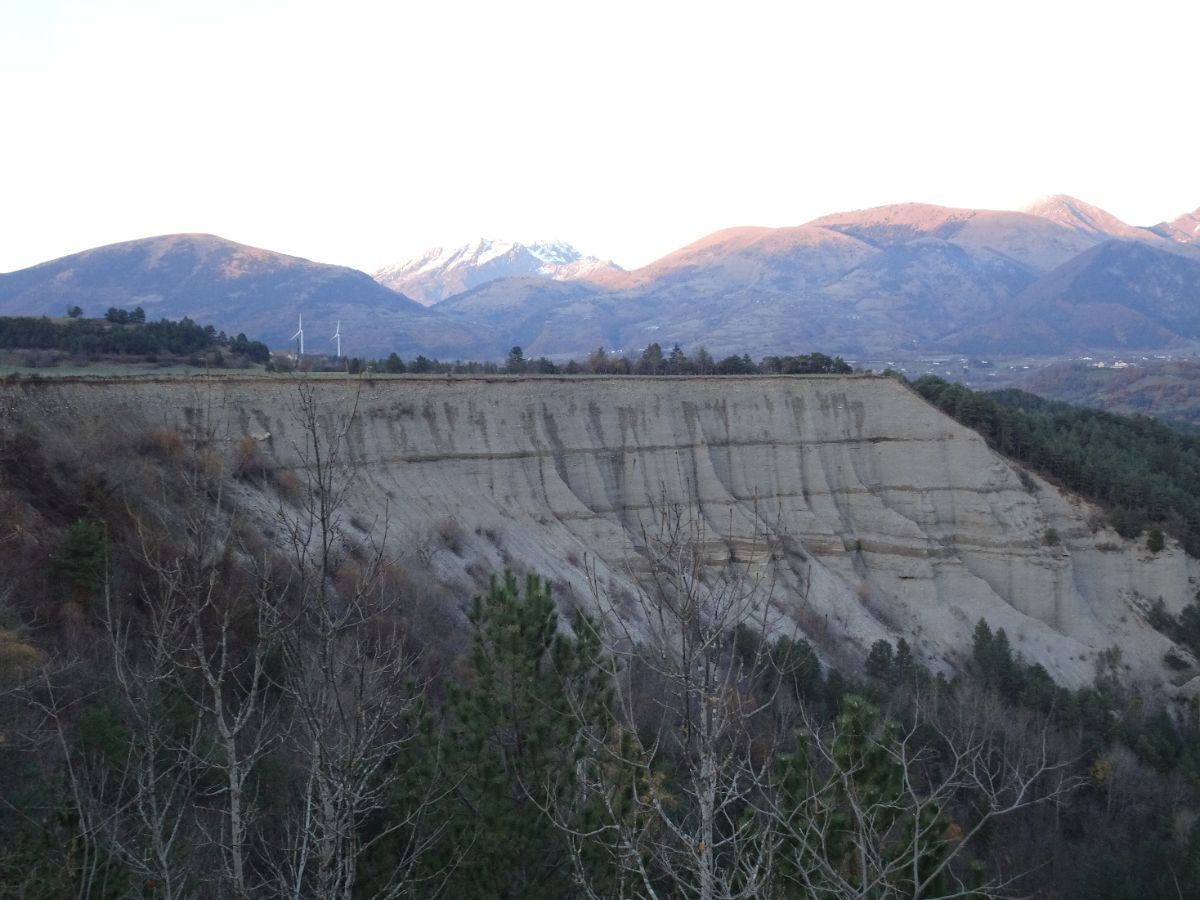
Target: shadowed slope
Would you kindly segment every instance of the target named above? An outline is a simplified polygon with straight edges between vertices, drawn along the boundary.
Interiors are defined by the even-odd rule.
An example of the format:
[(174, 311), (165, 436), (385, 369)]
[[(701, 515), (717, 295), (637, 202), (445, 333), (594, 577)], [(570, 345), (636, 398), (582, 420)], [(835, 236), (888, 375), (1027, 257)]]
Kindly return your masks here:
[(11, 315), (63, 315), (69, 305), (79, 305), (87, 315), (100, 315), (109, 307), (131, 308), (141, 305), (150, 319), (189, 317), (233, 334), (241, 332), (275, 346), (288, 344), (300, 314), (306, 317), (306, 350), (333, 351), (327, 338), (341, 319), (344, 350), (349, 353), (378, 352), (395, 348), (452, 351), (469, 347), (474, 338), (474, 329), (452, 320), (432, 316), (418, 304), (379, 285), (366, 274), (347, 267), (324, 265), (198, 233), (162, 236), (101, 247), (0, 276), (0, 312)]

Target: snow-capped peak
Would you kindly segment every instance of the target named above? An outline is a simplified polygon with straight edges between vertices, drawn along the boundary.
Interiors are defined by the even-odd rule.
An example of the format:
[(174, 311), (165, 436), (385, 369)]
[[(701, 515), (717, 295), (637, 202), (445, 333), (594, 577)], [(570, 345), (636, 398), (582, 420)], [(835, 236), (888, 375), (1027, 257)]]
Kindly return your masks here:
[(581, 253), (568, 243), (561, 241), (537, 241), (526, 246), (530, 253), (548, 265), (565, 265), (575, 262), (584, 258)]
[(578, 278), (600, 269), (619, 269), (614, 263), (593, 257), (585, 257), (569, 243), (554, 240), (525, 242), (480, 238), (463, 246), (452, 248), (435, 248), (377, 271), (374, 276), (381, 284), (406, 294), (429, 306), (451, 295), (498, 278), (521, 276), (538, 276), (561, 280)]
[(528, 243), (484, 238), (479, 238), (463, 246), (452, 248), (433, 248), (421, 254), (383, 268), (377, 275), (395, 275), (413, 273), (424, 273), (460, 267), (479, 267), (505, 257), (525, 255), (547, 265), (565, 265), (582, 258), (581, 254), (568, 243), (560, 241), (540, 241)]

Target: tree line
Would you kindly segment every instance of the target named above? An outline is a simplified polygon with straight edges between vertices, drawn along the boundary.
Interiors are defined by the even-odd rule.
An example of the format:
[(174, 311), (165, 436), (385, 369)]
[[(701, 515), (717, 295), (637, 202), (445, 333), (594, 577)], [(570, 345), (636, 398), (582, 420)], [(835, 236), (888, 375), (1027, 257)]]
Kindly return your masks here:
[(20, 350), (49, 350), (90, 358), (106, 355), (142, 356), (157, 355), (192, 356), (210, 351), (220, 350), (255, 363), (266, 363), (270, 351), (263, 342), (249, 340), (243, 333), (231, 338), (211, 325), (202, 326), (185, 317), (178, 321), (164, 319), (148, 323), (141, 308), (130, 312), (111, 307), (103, 320), (71, 317), (64, 321), (43, 317), (0, 317), (0, 348)]
[(852, 374), (854, 368), (840, 357), (817, 352), (794, 355), (767, 355), (755, 363), (748, 354), (732, 354), (718, 360), (702, 347), (689, 355), (677, 343), (666, 353), (660, 344), (652, 343), (638, 355), (612, 353), (600, 347), (581, 361), (555, 362), (546, 357), (528, 358), (520, 346), (512, 347), (503, 362), (445, 361), (418, 355), (407, 362), (394, 352), (381, 359), (350, 358), (343, 364), (352, 374), (375, 372), (391, 374), (494, 375), (574, 375), (578, 374), (660, 376), (709, 375)]

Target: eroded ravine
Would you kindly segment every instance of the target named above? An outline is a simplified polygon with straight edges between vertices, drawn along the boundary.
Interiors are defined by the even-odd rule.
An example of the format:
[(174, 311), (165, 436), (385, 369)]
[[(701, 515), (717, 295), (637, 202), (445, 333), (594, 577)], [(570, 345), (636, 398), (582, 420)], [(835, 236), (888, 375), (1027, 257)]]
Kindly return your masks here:
[[(690, 378), (551, 378), (322, 380), (252, 379), (138, 382), (72, 382), (0, 388), (1, 412), (33, 412), (51, 427), (70, 429), (87, 419), (125, 422), (129, 428), (209, 426), (230, 447), (254, 433), (268, 465), (282, 469), (301, 465), (298, 390), (311, 387), (323, 428), (352, 417), (345, 434), (355, 471), (349, 516), (359, 523), (386, 523), (387, 550), (399, 559), (421, 548), (442, 577), (453, 580), (471, 565), (496, 568), (516, 561), (587, 600), (590, 568), (603, 591), (632, 590), (631, 578), (642, 568), (641, 533), (664, 508), (679, 508), (705, 522), (705, 554), (714, 561), (731, 558), (754, 567), (778, 607), (801, 625), (829, 654), (847, 659), (881, 637), (905, 637), (932, 666), (960, 661), (979, 618), (1008, 631), (1015, 649), (1070, 685), (1091, 680), (1099, 651), (1119, 645), (1132, 678), (1167, 685), (1162, 658), (1170, 644), (1145, 623), (1145, 607), (1158, 596), (1176, 613), (1196, 593), (1197, 564), (1173, 543), (1156, 555), (1100, 526), (1095, 509), (996, 456), (979, 438), (891, 379), (862, 377)], [(433, 536), (450, 521), (462, 532), (456, 553), (438, 552)], [(244, 486), (245, 503), (267, 510), (273, 501), (265, 490)], [(1042, 540), (1049, 527), (1062, 537), (1056, 546)]]

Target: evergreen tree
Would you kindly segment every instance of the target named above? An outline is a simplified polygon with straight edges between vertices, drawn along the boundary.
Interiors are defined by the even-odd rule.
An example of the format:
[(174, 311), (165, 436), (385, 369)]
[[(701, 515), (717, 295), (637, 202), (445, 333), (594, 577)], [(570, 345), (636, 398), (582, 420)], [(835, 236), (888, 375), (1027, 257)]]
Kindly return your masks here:
[(1147, 548), (1149, 552), (1157, 554), (1165, 548), (1165, 540), (1163, 532), (1160, 528), (1155, 527), (1150, 530), (1147, 540)]
[(990, 663), (993, 638), (992, 632), (986, 621), (980, 618), (973, 632), (972, 655), (974, 667), (977, 675), (985, 680)]
[(507, 356), (505, 364), (505, 371), (509, 374), (524, 374), (527, 366), (521, 346), (514, 346), (510, 350)]
[(104, 580), (107, 567), (107, 543), (103, 526), (90, 519), (80, 519), (69, 530), (57, 560), (57, 569), (78, 592), (84, 597), (99, 589)]
[(690, 364), (685, 354), (680, 345), (676, 343), (673, 346), (667, 360), (667, 370), (668, 374), (675, 375), (687, 374), (690, 370)]
[(548, 585), (531, 573), (522, 590), (511, 571), (501, 580), (493, 578), (486, 596), (476, 597), (468, 615), (473, 632), (473, 647), (466, 679), (450, 687), (443, 757), (453, 789), (446, 797), (446, 836), (435, 864), (451, 871), (446, 894), (457, 898), (555, 898), (569, 895), (574, 873), (566, 832), (557, 828), (552, 814), (573, 784), (582, 722), (601, 729), (610, 718), (610, 688), (599, 664), (600, 650), (594, 628), (582, 617), (575, 619), (575, 636), (563, 635)]
[(658, 375), (663, 373), (666, 363), (661, 346), (657, 343), (651, 343), (643, 352), (636, 368), (637, 374), (644, 375)]
[(866, 671), (870, 677), (880, 680), (891, 679), (894, 667), (894, 653), (892, 645), (885, 640), (880, 639), (871, 646), (865, 665)]
[(914, 655), (909, 644), (904, 638), (900, 638), (897, 643), (894, 667), (894, 676), (898, 683), (911, 685), (921, 668)]

